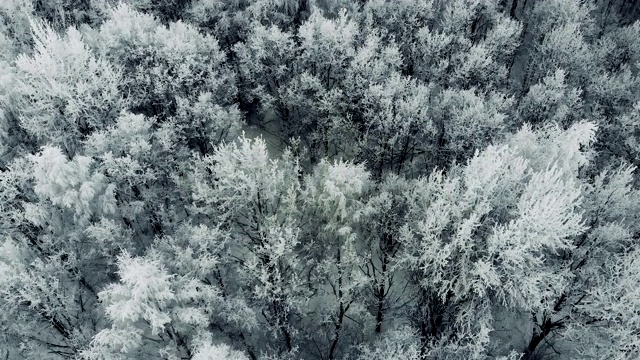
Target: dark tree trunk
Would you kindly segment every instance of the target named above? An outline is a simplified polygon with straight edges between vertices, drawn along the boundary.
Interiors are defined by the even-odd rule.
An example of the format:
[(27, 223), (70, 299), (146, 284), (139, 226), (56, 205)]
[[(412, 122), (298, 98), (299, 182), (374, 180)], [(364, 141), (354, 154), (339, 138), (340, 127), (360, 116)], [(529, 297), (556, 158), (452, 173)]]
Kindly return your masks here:
[(516, 11), (518, 4), (518, 0), (513, 0), (512, 3), (509, 14), (512, 18), (516, 18)]
[[(386, 288), (384, 282), (381, 282), (376, 295), (377, 299), (376, 324), (375, 331), (377, 334), (381, 334), (382, 325), (384, 318), (384, 311), (385, 299), (388, 293)], [(381, 278), (383, 279), (387, 276), (388, 258), (388, 254), (384, 253), (382, 255)]]
[(522, 360), (531, 360), (542, 341), (546, 339), (549, 334), (554, 330), (563, 327), (563, 323), (560, 321), (553, 322), (550, 318), (545, 317), (543, 320), (542, 325), (535, 324), (532, 333), (529, 343), (526, 348), (523, 352), (524, 356), (523, 356)]

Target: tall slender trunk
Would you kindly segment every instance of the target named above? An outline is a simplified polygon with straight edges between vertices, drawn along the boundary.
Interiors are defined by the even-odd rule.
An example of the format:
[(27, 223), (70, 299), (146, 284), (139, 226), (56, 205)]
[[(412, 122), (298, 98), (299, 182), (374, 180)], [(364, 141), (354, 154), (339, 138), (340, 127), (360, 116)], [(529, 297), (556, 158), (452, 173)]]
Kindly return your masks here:
[(385, 299), (387, 294), (386, 287), (384, 281), (387, 275), (388, 266), (389, 258), (387, 253), (383, 251), (382, 255), (381, 276), (380, 274), (381, 280), (378, 288), (377, 299), (376, 324), (375, 331), (377, 334), (381, 334), (382, 325), (384, 318), (384, 307)]
[[(389, 294), (392, 281), (389, 277), (389, 266), (399, 246), (392, 231), (384, 231), (379, 244), (381, 266), (380, 270), (378, 287), (374, 294), (377, 299), (376, 322), (375, 332), (380, 335), (382, 328), (382, 324), (384, 320), (386, 308), (386, 304), (385, 303)], [(386, 226), (392, 226), (389, 222)], [(384, 282), (389, 279), (389, 283)]]
[(339, 342), (343, 323), (346, 312), (350, 306), (344, 304), (343, 297), (343, 287), (341, 263), (341, 252), (339, 248), (336, 255), (336, 264), (338, 267), (338, 289), (337, 294), (339, 302), (339, 308), (338, 315), (335, 321), (334, 328), (334, 335), (330, 347), (328, 358), (330, 360), (336, 359), (337, 346)]

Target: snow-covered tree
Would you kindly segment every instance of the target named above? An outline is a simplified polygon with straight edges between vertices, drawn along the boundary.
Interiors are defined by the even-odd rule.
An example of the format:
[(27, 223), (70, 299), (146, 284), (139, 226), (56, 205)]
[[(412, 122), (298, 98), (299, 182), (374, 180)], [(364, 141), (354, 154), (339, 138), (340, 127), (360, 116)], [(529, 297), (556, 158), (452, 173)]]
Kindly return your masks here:
[(279, 117), (286, 117), (288, 109), (278, 94), (282, 88), (286, 86), (297, 73), (298, 69), (294, 65), (296, 50), (295, 42), (291, 33), (283, 31), (276, 26), (264, 26), (258, 23), (254, 23), (246, 41), (235, 46), (233, 50), (237, 57), (238, 75), (242, 101), (246, 103), (259, 103), (257, 110), (265, 116), (274, 111)]
[(563, 69), (559, 69), (543, 79), (541, 83), (536, 84), (530, 87), (526, 95), (521, 99), (518, 107), (519, 121), (534, 124), (542, 124), (552, 121), (566, 126), (580, 120), (583, 113), (582, 91), (576, 88), (572, 88), (568, 87), (565, 81), (566, 73)]
[(33, 39), (30, 30), (29, 16), (34, 16), (34, 8), (31, 0), (11, 0), (0, 3), (0, 17), (3, 20), (0, 26), (0, 31), (2, 34), (3, 58), (11, 58), (16, 56), (22, 52), (28, 52), (33, 45)]
[[(109, 281), (110, 267), (118, 249), (127, 247), (129, 242), (128, 233), (110, 221), (116, 213), (116, 201), (112, 186), (104, 175), (95, 169), (91, 158), (80, 155), (70, 161), (58, 147), (44, 147), (41, 152), (28, 158), (28, 162), (20, 159), (13, 163), (22, 167), (8, 170), (6, 187), (7, 213), (2, 216), (11, 226), (3, 229), (1, 270), (2, 274), (2, 296), (0, 300), (3, 312), (4, 333), (17, 339), (22, 356), (50, 358), (75, 356), (102, 325), (101, 316), (96, 307), (98, 289)], [(95, 218), (102, 218), (101, 224), (90, 224)]]
[[(304, 146), (312, 158), (312, 162), (316, 163), (321, 156), (338, 152), (332, 138), (336, 137), (336, 130), (348, 122), (343, 111), (343, 95), (340, 85), (347, 71), (349, 63), (355, 54), (355, 48), (359, 33), (356, 22), (343, 12), (335, 19), (326, 18), (320, 11), (315, 11), (300, 27), (296, 34), (284, 31), (276, 26), (265, 27), (256, 23), (246, 42), (236, 46), (234, 50), (238, 57), (240, 66), (239, 77), (244, 89), (246, 103), (252, 103), (257, 100), (259, 116), (263, 118), (262, 125), (277, 132), (287, 142), (296, 137), (300, 137)], [(270, 126), (269, 122), (276, 122), (275, 128)]]
[(364, 27), (368, 29), (381, 28), (385, 30), (385, 35), (393, 39), (399, 43), (400, 51), (402, 55), (403, 67), (405, 74), (410, 75), (414, 75), (414, 59), (415, 45), (418, 34), (416, 30), (424, 27), (433, 24), (435, 16), (433, 6), (433, 1), (409, 0), (396, 1), (376, 0), (365, 1), (360, 17)]
[(404, 291), (406, 284), (402, 275), (395, 271), (397, 264), (397, 255), (401, 253), (400, 230), (405, 223), (407, 204), (405, 193), (410, 183), (402, 177), (395, 175), (387, 175), (382, 182), (370, 190), (370, 195), (366, 203), (361, 227), (362, 241), (365, 248), (364, 255), (365, 263), (361, 266), (361, 270), (369, 280), (367, 300), (371, 313), (375, 316), (374, 332), (381, 335), (385, 329), (395, 327), (394, 320), (403, 314), (404, 304), (402, 300), (407, 295)]
[(410, 78), (404, 77), (396, 72), (380, 82), (375, 82), (359, 94), (358, 106), (362, 111), (361, 124), (356, 123), (361, 133), (362, 141), (360, 147), (361, 157), (367, 164), (375, 176), (380, 177), (387, 171), (392, 171), (398, 174), (419, 172), (426, 162), (424, 156), (428, 153), (438, 132), (431, 107), (432, 88), (420, 84)]
[(79, 31), (72, 27), (62, 36), (57, 33), (48, 25), (34, 19), (31, 23), (35, 43), (33, 55), (21, 54), (16, 60), (17, 78), (14, 84), (15, 95), (13, 100), (19, 104), (17, 110), (20, 126), (37, 141), (36, 146), (46, 143), (52, 143), (63, 147), (68, 154), (73, 155), (77, 151), (78, 143), (92, 132), (112, 124), (115, 118), (127, 103), (120, 91), (123, 80), (121, 71), (105, 59), (94, 55), (84, 41)]
[[(259, 323), (253, 338), (243, 335), (252, 344), (256, 339), (273, 344), (275, 351), (294, 352), (300, 343), (297, 324), (305, 317), (309, 295), (308, 280), (304, 274), (309, 266), (299, 235), (300, 230), (299, 201), (300, 194), (299, 169), (296, 159), (287, 151), (281, 160), (271, 160), (264, 140), (259, 138), (253, 141), (241, 136), (237, 143), (230, 143), (217, 147), (213, 155), (196, 161), (193, 176), (193, 198), (195, 202), (194, 211), (213, 220), (229, 232), (229, 248), (221, 262), (216, 282), (225, 288), (225, 297), (246, 301), (261, 316), (256, 319)], [(236, 331), (242, 335), (242, 328)]]
[[(225, 64), (226, 56), (220, 49), (216, 39), (210, 36), (200, 34), (196, 28), (180, 21), (170, 23), (167, 28), (151, 15), (138, 12), (121, 2), (117, 7), (112, 9), (109, 19), (100, 28), (93, 41), (95, 46), (102, 55), (124, 68), (124, 80), (121, 88), (128, 96), (135, 111), (163, 118), (174, 116), (180, 112), (180, 107), (191, 106), (203, 95), (207, 100), (205, 104), (215, 112), (216, 105), (231, 113), (230, 117), (234, 116), (232, 102), (236, 94), (234, 74)], [(178, 116), (179, 121), (187, 123), (187, 119), (182, 119)]]
[(230, 360), (365, 359), (636, 359), (639, 349), (637, 286), (640, 195), (638, 187), (640, 96), (640, 5), (626, 0), (358, 0), (51, 0), (8, 0), (0, 3), (0, 236), (0, 359), (226, 359)]
[(317, 348), (312, 354), (330, 359), (339, 358), (343, 349), (357, 338), (359, 333), (371, 331), (353, 325), (368, 322), (371, 317), (363, 302), (363, 294), (370, 284), (370, 280), (359, 269), (368, 261), (359, 250), (359, 245), (362, 241), (357, 227), (363, 216), (364, 211), (364, 197), (370, 185), (370, 176), (362, 164), (356, 165), (342, 161), (329, 162), (323, 159), (305, 180), (305, 186), (302, 197), (306, 216), (310, 224), (307, 228), (307, 237), (317, 239), (309, 245), (316, 257), (312, 275), (318, 290), (317, 296), (324, 301), (315, 304), (315, 324), (311, 324)]
[(566, 71), (568, 85), (574, 87), (584, 87), (588, 78), (596, 71), (590, 40), (594, 37), (595, 27), (591, 15), (592, 7), (590, 3), (577, 0), (565, 1), (553, 0), (537, 1), (527, 18), (527, 29), (531, 34), (532, 40), (530, 56), (527, 60), (525, 77), (523, 81), (525, 89), (529, 86), (538, 82), (558, 69), (562, 69)]
[(581, 201), (580, 183), (575, 179), (577, 166), (583, 158), (579, 149), (581, 144), (588, 144), (594, 137), (592, 124), (584, 123), (560, 136), (570, 144), (555, 141), (543, 148), (535, 134), (524, 128), (515, 138), (533, 138), (533, 147), (525, 141), (514, 141), (513, 145), (491, 146), (476, 155), (463, 167), (455, 168), (447, 175), (440, 171), (433, 172), (430, 176), (418, 179), (408, 192), (410, 221), (402, 230), (402, 260), (406, 265), (418, 296), (412, 316), (415, 326), (421, 331), (423, 354), (447, 354), (469, 358), (483, 358), (490, 345), (490, 333), (493, 328), (492, 306), (499, 304), (502, 308), (539, 312), (558, 297), (572, 278), (555, 260), (556, 253), (574, 249), (572, 240), (586, 230), (579, 208)]

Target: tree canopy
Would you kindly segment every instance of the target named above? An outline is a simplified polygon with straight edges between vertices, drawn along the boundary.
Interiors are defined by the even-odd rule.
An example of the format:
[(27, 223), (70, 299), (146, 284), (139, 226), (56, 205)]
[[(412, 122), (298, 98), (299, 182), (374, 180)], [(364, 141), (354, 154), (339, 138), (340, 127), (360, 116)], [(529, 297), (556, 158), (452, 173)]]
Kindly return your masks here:
[(640, 164), (640, 5), (626, 0), (184, 0), (8, 0), (0, 3), (0, 242), (0, 359), (328, 360), (599, 359), (640, 359), (640, 192), (637, 168)]

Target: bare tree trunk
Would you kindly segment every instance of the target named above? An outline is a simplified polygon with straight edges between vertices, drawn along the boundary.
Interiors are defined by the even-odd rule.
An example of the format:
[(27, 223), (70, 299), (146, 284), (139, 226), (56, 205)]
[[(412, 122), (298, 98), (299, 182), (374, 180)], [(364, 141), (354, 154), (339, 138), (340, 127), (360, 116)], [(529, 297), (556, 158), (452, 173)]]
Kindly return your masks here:
[(535, 353), (542, 341), (546, 339), (547, 337), (553, 330), (558, 329), (563, 327), (563, 323), (560, 321), (553, 321), (545, 316), (541, 325), (535, 324), (532, 333), (529, 343), (526, 348), (523, 352), (524, 356), (523, 356), (522, 360), (529, 360), (534, 358)]

